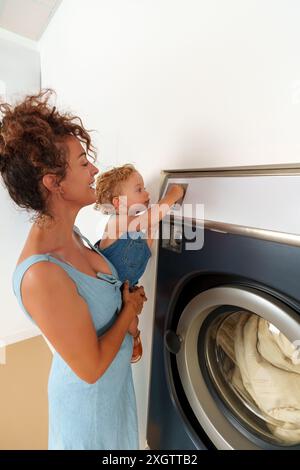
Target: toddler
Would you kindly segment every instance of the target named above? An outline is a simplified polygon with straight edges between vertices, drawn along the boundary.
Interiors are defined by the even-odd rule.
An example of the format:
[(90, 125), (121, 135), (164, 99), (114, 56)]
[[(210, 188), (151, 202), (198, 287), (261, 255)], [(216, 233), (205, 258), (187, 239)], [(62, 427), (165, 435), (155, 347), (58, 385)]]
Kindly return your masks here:
[[(179, 185), (172, 185), (165, 196), (156, 204), (149, 208), (149, 195), (144, 186), (143, 178), (133, 165), (126, 164), (101, 174), (96, 180), (96, 209), (100, 209), (107, 214), (112, 214), (107, 223), (102, 239), (96, 242), (95, 246), (112, 262), (116, 269), (122, 282), (128, 281), (132, 290), (144, 272), (151, 254), (150, 248), (153, 241), (153, 237), (159, 222), (169, 211), (171, 206), (184, 196), (184, 189)], [(130, 324), (129, 333), (134, 337), (133, 354), (130, 362), (136, 362), (142, 357), (142, 346), (138, 326), (138, 318)]]

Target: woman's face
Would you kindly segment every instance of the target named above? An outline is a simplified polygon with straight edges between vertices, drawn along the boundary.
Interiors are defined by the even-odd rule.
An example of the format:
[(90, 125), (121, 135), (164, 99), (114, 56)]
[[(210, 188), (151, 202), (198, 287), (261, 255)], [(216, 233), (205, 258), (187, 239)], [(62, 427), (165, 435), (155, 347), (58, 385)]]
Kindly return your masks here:
[(72, 206), (76, 208), (85, 206), (96, 202), (96, 197), (94, 184), (95, 176), (99, 171), (88, 159), (84, 149), (77, 137), (69, 136), (66, 141), (69, 156), (68, 161), (69, 164), (65, 178), (60, 182), (61, 194), (64, 200)]

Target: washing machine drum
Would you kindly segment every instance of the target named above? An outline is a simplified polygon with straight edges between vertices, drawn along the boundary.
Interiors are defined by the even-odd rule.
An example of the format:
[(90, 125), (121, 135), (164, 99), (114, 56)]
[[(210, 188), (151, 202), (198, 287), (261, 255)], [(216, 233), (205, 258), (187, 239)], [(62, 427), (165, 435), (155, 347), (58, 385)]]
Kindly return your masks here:
[(166, 336), (166, 343), (172, 351), (177, 353), (176, 360), (179, 377), (190, 406), (200, 424), (216, 447), (220, 449), (246, 449), (279, 448), (300, 445), (300, 356), (299, 352), (300, 338), (299, 314), (271, 296), (254, 289), (231, 286), (211, 288), (194, 297), (185, 308), (180, 317), (175, 338), (168, 332)]

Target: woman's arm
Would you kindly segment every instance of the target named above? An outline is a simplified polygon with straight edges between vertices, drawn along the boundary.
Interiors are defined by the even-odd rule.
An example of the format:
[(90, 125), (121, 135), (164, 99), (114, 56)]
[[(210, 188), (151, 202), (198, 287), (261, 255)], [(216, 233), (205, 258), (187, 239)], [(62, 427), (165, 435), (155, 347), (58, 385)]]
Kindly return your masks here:
[(45, 262), (40, 262), (31, 266), (25, 273), (21, 288), (21, 292), (24, 306), (56, 350), (75, 373), (83, 380), (91, 384), (95, 382), (102, 376), (113, 360), (120, 348), (131, 322), (141, 311), (146, 298), (142, 287), (130, 294), (127, 283), (124, 288), (124, 300), (123, 307), (111, 328), (98, 339), (88, 307), (83, 298), (79, 295), (75, 284), (61, 267), (53, 263)]

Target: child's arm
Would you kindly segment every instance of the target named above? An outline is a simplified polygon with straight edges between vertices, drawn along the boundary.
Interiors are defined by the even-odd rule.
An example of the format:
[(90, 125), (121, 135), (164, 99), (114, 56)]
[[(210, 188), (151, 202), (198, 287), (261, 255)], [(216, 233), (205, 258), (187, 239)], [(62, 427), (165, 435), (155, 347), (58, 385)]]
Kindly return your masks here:
[(129, 219), (129, 225), (134, 226), (134, 230), (138, 230), (146, 229), (149, 234), (148, 241), (149, 247), (152, 243), (151, 234), (153, 230), (157, 225), (165, 216), (169, 211), (172, 205), (177, 201), (183, 197), (184, 193), (184, 189), (181, 185), (175, 184), (170, 187), (170, 188), (165, 196), (155, 204), (150, 207), (147, 211), (140, 215), (131, 217)]

